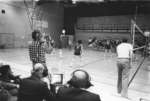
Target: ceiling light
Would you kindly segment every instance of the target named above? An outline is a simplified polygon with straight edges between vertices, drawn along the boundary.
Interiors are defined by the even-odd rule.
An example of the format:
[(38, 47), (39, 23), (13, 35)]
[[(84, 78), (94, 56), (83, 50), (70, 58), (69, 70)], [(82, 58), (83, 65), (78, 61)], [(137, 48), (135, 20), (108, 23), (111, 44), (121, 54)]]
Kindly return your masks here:
[(77, 0), (72, 0), (72, 3), (75, 4), (76, 4)]
[(40, 0), (35, 0), (37, 2)]
[(99, 0), (97, 1), (103, 2), (105, 0)]

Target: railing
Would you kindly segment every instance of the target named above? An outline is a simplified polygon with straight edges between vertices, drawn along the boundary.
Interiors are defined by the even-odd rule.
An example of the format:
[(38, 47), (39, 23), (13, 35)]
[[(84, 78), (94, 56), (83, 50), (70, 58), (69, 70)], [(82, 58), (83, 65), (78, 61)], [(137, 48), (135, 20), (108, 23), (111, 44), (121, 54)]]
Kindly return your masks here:
[[(132, 27), (128, 24), (77, 24), (76, 27), (77, 30), (94, 31), (107, 32), (130, 32), (131, 28)], [(150, 28), (146, 27), (148, 26), (141, 25), (140, 28), (143, 30), (150, 29)]]

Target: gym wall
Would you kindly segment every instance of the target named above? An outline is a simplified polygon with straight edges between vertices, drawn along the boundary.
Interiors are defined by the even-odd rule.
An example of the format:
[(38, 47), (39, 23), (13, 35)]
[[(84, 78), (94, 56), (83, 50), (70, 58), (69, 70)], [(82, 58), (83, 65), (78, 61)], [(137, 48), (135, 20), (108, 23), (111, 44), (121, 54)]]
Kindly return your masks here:
[[(108, 16), (90, 17), (81, 17), (77, 19), (77, 23), (75, 27), (75, 33), (76, 39), (78, 39), (83, 40), (87, 42), (88, 38), (94, 36), (98, 38), (96, 39), (100, 39), (121, 38), (130, 38), (131, 36), (130, 37), (131, 20), (134, 17), (131, 15), (123, 15), (119, 16)], [(138, 16), (136, 21), (137, 23), (143, 30), (150, 29), (150, 18), (149, 20), (150, 15), (140, 15)]]
[[(29, 17), (28, 16), (26, 7), (23, 1), (24, 0), (21, 0), (17, 2), (9, 1), (10, 2), (0, 1), (0, 34), (2, 34), (1, 36), (5, 37), (10, 36), (6, 39), (13, 41), (8, 43), (5, 41), (1, 40), (3, 44), (1, 45), (4, 46), (6, 48), (15, 48), (26, 47), (28, 46), (28, 42), (31, 41), (31, 34), (32, 30), (31, 25), (29, 21)], [(35, 12), (42, 15), (40, 15), (40, 20), (44, 20), (48, 22), (48, 28), (45, 28), (44, 31), (45, 32), (52, 35), (52, 39), (53, 37), (56, 43), (56, 48), (59, 44), (59, 37), (61, 33), (61, 31), (63, 27), (63, 6), (56, 4), (58, 3), (53, 4), (49, 3), (47, 4), (38, 5), (36, 9), (38, 9), (38, 11)], [(7, 47), (9, 43), (13, 43), (12, 46)], [(28, 3), (29, 8), (31, 4), (32, 3)], [(2, 10), (5, 10), (5, 13), (2, 13)], [(40, 12), (39, 9), (40, 7)]]

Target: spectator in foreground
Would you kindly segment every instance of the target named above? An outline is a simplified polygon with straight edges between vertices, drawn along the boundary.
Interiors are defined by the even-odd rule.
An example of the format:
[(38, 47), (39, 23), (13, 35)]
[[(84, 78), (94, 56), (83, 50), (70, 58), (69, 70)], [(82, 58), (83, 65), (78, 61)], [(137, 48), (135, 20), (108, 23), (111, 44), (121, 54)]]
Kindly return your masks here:
[(68, 81), (69, 86), (67, 87), (63, 87), (59, 88), (57, 95), (58, 101), (101, 101), (100, 98), (100, 96), (96, 94), (90, 92), (85, 89), (87, 89), (92, 86), (91, 81), (90, 83), (90, 78), (89, 74), (86, 71), (79, 69), (77, 70), (72, 73), (72, 77), (71, 80)]
[(17, 85), (19, 84), (20, 80), (19, 76), (15, 76), (12, 72), (10, 65), (1, 65), (0, 68), (0, 87), (3, 88), (3, 89), (9, 91), (7, 92), (11, 94), (9, 95), (16, 96), (18, 93), (18, 89)]
[(34, 67), (31, 77), (23, 79), (20, 84), (19, 92), (18, 97), (18, 101), (44, 101), (42, 100), (50, 101), (54, 101), (53, 98), (54, 98), (52, 93), (51, 92), (48, 88), (47, 84), (43, 81), (42, 81), (44, 69), (45, 68), (43, 64), (39, 63), (38, 63), (34, 65)]

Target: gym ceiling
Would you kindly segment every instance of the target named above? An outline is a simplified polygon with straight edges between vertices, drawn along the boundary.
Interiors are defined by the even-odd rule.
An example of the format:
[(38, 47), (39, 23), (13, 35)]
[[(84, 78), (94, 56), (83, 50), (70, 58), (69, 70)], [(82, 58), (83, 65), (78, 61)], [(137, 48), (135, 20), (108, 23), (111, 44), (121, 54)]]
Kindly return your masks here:
[(39, 5), (41, 5), (45, 3), (60, 3), (64, 5), (65, 10), (65, 14), (72, 16), (103, 16), (120, 15), (134, 15), (135, 13), (138, 14), (150, 14), (150, 0), (40, 0), (36, 3)]

